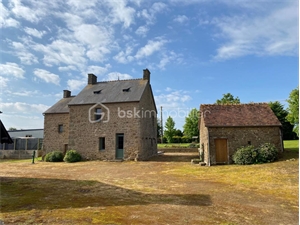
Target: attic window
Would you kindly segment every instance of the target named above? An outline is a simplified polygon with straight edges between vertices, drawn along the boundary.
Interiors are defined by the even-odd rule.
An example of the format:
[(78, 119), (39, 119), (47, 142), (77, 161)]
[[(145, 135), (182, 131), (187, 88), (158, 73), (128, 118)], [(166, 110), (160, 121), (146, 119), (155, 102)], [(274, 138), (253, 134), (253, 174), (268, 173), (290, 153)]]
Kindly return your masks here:
[(123, 88), (123, 92), (129, 92), (131, 87), (128, 88), (124, 89)]
[(94, 91), (94, 94), (100, 94), (102, 90), (97, 90), (99, 91)]

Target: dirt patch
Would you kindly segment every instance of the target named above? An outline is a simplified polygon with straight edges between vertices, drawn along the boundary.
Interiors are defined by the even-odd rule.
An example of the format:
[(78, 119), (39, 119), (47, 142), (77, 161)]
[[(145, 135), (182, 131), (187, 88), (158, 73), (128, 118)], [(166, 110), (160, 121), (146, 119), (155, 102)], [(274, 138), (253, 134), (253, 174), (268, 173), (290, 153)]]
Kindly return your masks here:
[(177, 153), (173, 155), (158, 156), (146, 162), (104, 162), (98, 161), (74, 163), (54, 163), (38, 162), (32, 165), (30, 160), (0, 163), (1, 185), (1, 219), (6, 224), (181, 224), (298, 224), (298, 158), (294, 161), (283, 161), (267, 164), (244, 166), (229, 165), (225, 166), (203, 167), (190, 164), (190, 159), (195, 158), (195, 155)]

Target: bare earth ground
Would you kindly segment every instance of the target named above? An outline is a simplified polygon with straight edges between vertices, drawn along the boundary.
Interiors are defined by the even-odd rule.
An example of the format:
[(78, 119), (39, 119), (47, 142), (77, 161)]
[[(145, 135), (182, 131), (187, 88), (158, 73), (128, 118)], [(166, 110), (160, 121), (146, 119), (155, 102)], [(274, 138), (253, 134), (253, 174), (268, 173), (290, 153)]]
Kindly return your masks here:
[(298, 158), (288, 161), (284, 160), (267, 164), (243, 166), (233, 165), (202, 167), (190, 163), (190, 158), (196, 158), (197, 154), (185, 153), (173, 153), (156, 157), (146, 162), (107, 162), (97, 161), (73, 163), (57, 163), (37, 162), (32, 165), (30, 160), (12, 161), (5, 161), (0, 163), (1, 188), (1, 220), (6, 224), (173, 224), (279, 224), (298, 224), (298, 180), (299, 166)]

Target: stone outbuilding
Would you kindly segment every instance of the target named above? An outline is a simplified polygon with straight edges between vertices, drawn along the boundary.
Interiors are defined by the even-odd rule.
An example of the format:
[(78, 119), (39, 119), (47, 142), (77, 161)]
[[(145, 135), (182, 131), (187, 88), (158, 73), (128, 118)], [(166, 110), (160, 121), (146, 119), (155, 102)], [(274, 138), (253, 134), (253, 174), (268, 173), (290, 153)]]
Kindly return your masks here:
[(64, 152), (71, 149), (79, 152), (83, 158), (87, 159), (112, 160), (120, 159), (121, 160), (144, 160), (156, 154), (157, 154), (157, 111), (150, 82), (150, 71), (146, 68), (143, 72), (143, 78), (141, 79), (106, 81), (97, 82), (97, 77), (93, 74), (88, 74), (88, 83), (80, 93), (76, 96), (72, 96), (70, 91), (64, 90), (63, 98), (55, 104), (44, 113), (44, 140), (43, 147), (46, 152), (57, 150)]
[(204, 104), (200, 106), (200, 113), (201, 115), (199, 120), (200, 128), (200, 151), (203, 155), (204, 162), (209, 166), (215, 164), (228, 164), (233, 163), (232, 156), (239, 147), (250, 145), (258, 146), (264, 143), (272, 143), (279, 151), (283, 151), (283, 146), (281, 124), (267, 103), (254, 103), (252, 104), (234, 104), (230, 105)]

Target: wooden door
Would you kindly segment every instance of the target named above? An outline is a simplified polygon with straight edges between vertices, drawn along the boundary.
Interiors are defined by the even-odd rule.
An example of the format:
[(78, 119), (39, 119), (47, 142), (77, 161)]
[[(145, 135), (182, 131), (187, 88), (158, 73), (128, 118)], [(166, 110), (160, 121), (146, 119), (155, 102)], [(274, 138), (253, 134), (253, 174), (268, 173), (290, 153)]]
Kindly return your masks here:
[(228, 154), (227, 143), (227, 139), (215, 139), (215, 145), (216, 157), (216, 161), (217, 165), (219, 163), (223, 164), (221, 163), (228, 163)]

